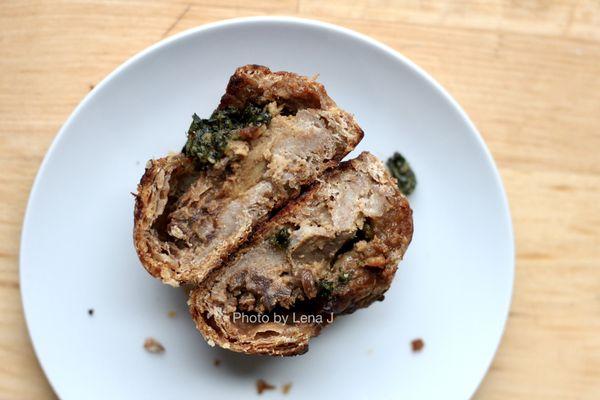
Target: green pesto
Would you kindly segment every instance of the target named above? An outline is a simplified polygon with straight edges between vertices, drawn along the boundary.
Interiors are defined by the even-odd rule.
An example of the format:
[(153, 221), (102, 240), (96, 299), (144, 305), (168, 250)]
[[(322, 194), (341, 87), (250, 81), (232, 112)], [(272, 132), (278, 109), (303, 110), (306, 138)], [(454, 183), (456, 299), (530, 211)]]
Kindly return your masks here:
[(397, 181), (398, 186), (402, 193), (409, 196), (415, 189), (417, 182), (415, 174), (406, 160), (399, 152), (395, 152), (394, 155), (387, 160), (386, 164), (391, 173)]
[(290, 233), (288, 229), (286, 228), (281, 228), (270, 238), (271, 244), (280, 249), (285, 249), (288, 247), (290, 239)]
[(324, 279), (323, 279), (318, 282), (318, 296), (321, 297), (328, 299), (331, 298), (332, 294), (335, 289), (335, 284), (331, 281)]
[(342, 285), (344, 285), (348, 283), (351, 279), (352, 277), (352, 273), (351, 271), (349, 272), (340, 272), (340, 274), (338, 276), (338, 283)]
[(187, 134), (188, 139), (183, 149), (183, 153), (190, 157), (195, 158), (199, 166), (204, 167), (209, 167), (214, 164), (223, 157), (229, 140), (234, 139), (235, 132), (239, 129), (250, 126), (258, 126), (270, 123), (271, 115), (261, 107), (250, 105), (242, 110), (230, 107), (220, 110), (215, 110), (208, 119), (202, 119), (195, 114), (192, 117), (193, 119)]

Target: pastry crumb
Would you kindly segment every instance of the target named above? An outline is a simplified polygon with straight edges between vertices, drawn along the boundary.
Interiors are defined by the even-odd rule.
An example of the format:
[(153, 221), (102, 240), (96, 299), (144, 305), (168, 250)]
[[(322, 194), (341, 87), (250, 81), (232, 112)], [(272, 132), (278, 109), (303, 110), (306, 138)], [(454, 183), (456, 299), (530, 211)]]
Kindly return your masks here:
[(264, 380), (262, 379), (258, 379), (256, 382), (256, 389), (258, 394), (262, 394), (265, 390), (273, 390), (276, 388), (275, 386), (270, 384)]
[(287, 383), (282, 386), (281, 390), (283, 394), (288, 394), (290, 392), (292, 385), (291, 381), (290, 383)]
[(95, 309), (92, 308), (88, 309), (88, 314), (89, 316), (93, 316), (95, 311), (93, 310)]
[(221, 363), (221, 360), (217, 358), (216, 357), (213, 361), (213, 365), (216, 367), (219, 367)]
[(415, 352), (420, 352), (424, 348), (424, 344), (425, 345), (423, 340), (419, 338), (415, 339), (411, 342), (412, 351)]
[(177, 316), (177, 315), (176, 311), (172, 310), (169, 310), (167, 314), (169, 318), (173, 318)]
[(164, 346), (159, 342), (155, 339), (150, 337), (144, 341), (144, 348), (150, 353), (159, 354), (164, 352), (165, 350)]

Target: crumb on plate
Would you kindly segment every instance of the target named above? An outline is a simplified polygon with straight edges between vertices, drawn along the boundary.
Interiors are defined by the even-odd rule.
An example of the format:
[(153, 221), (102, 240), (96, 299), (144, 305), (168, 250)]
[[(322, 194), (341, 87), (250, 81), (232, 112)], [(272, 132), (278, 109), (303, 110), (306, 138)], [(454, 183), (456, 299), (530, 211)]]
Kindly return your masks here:
[(288, 394), (290, 392), (292, 385), (291, 381), (290, 383), (287, 383), (282, 386), (281, 390), (283, 394)]
[(169, 318), (173, 318), (176, 317), (177, 314), (176, 311), (172, 310), (169, 310), (167, 314)]
[(150, 337), (144, 341), (144, 347), (148, 352), (156, 354), (163, 353), (165, 350), (164, 346), (159, 342), (155, 339)]
[(256, 389), (258, 394), (262, 394), (265, 390), (272, 390), (276, 388), (275, 386), (270, 384), (264, 380), (262, 379), (258, 379), (256, 382)]
[(92, 308), (88, 309), (88, 314), (89, 316), (93, 316), (94, 314), (94, 310), (95, 309)]
[(219, 367), (221, 363), (221, 360), (217, 358), (216, 357), (213, 361), (213, 365), (216, 367)]
[(414, 339), (411, 343), (412, 351), (415, 352), (420, 352), (424, 347), (424, 342), (422, 339), (418, 338), (419, 339)]

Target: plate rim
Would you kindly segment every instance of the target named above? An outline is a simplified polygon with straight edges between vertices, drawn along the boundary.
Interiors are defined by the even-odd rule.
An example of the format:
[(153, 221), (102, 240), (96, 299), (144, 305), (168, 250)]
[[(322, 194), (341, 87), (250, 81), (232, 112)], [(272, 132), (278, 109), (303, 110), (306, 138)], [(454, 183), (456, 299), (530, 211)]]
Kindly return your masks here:
[(39, 183), (47, 168), (47, 164), (59, 145), (73, 121), (99, 89), (139, 60), (156, 51), (189, 36), (218, 29), (241, 25), (283, 23), (312, 29), (317, 28), (333, 31), (363, 42), (384, 52), (409, 68), (433, 87), (454, 109), (465, 123), (485, 156), (485, 161), (490, 165), (495, 187), (500, 194), (501, 212), (508, 231), (508, 252), (510, 263), (508, 270), (510, 284), (503, 306), (502, 327), (493, 350), (485, 366), (480, 373), (476, 384), (472, 389), (468, 398), (472, 398), (480, 387), (496, 356), (505, 333), (514, 293), (515, 270), (516, 266), (514, 229), (508, 199), (499, 170), (493, 157), (482, 136), (468, 115), (448, 91), (423, 69), (398, 51), (389, 46), (367, 35), (339, 25), (314, 19), (286, 16), (253, 16), (225, 19), (203, 24), (180, 32), (156, 42), (135, 54), (123, 62), (102, 79), (79, 103), (64, 122), (53, 139), (45, 154), (32, 183), (25, 209), (20, 237), (18, 262), (21, 304), (29, 338), (36, 358), (48, 382), (55, 394), (62, 398), (57, 386), (50, 378), (32, 331), (27, 304), (26, 286), (23, 271), (26, 240), (31, 222), (30, 210), (39, 187)]

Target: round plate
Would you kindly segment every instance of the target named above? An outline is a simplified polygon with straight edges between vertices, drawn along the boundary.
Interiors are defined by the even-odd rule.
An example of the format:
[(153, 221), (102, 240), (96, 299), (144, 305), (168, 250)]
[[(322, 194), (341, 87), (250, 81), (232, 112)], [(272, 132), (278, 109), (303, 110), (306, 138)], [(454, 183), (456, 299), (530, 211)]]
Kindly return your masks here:
[[(491, 362), (498, 345), (509, 310), (514, 270), (513, 236), (508, 205), (494, 161), (472, 123), (458, 105), (436, 82), (406, 58), (372, 39), (343, 28), (319, 22), (288, 18), (248, 18), (209, 24), (169, 38), (139, 54), (112, 73), (87, 96), (64, 125), (47, 154), (33, 187), (24, 224), (20, 257), (22, 294), (26, 317), (34, 347), (51, 384), (62, 399), (123, 399), (206, 398), (235, 399), (255, 397), (255, 381), (260, 378), (278, 386), (293, 383), (287, 398), (410, 399), (466, 399), (473, 394)], [(290, 358), (252, 357), (208, 347), (188, 316), (184, 291), (166, 286), (149, 276), (140, 265), (132, 244), (133, 196), (147, 160), (181, 149), (193, 112), (207, 116), (218, 102), (234, 69), (250, 62), (311, 76), (316, 74), (339, 106), (354, 113), (366, 136), (351, 156), (365, 149), (384, 160), (396, 150), (405, 155), (415, 169), (419, 185), (410, 199), (414, 212), (415, 235), (385, 300), (339, 320), (312, 341), (308, 354)], [(166, 348), (165, 354), (150, 354), (141, 347), (146, 337), (157, 338)], [(419, 354), (411, 351), (411, 340), (422, 337), (426, 346)], [(178, 313), (175, 318), (166, 316), (171, 309)], [(282, 397), (272, 391), (265, 398)]]

